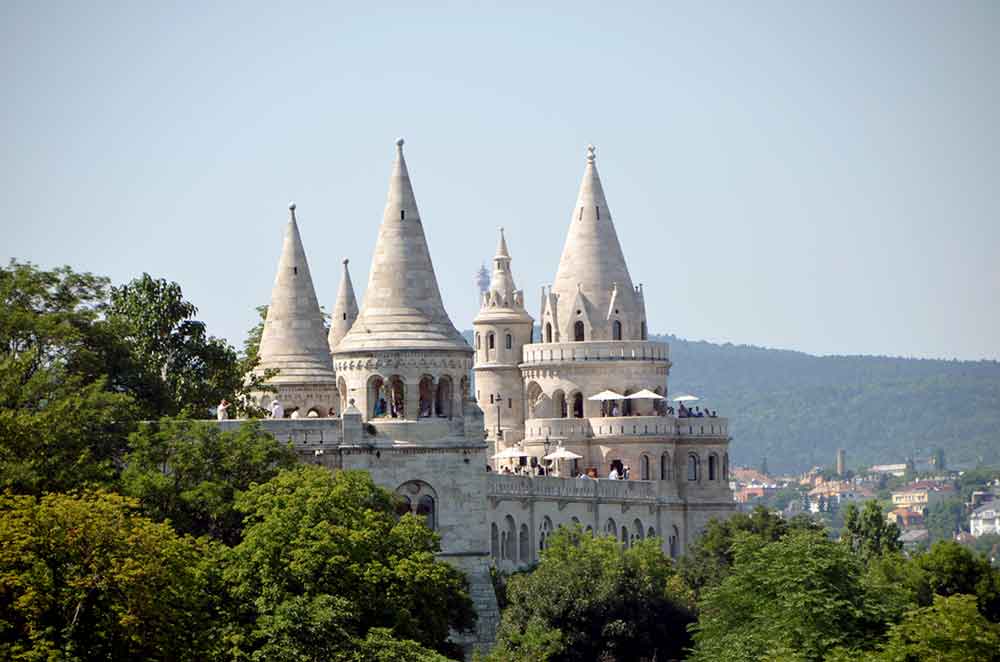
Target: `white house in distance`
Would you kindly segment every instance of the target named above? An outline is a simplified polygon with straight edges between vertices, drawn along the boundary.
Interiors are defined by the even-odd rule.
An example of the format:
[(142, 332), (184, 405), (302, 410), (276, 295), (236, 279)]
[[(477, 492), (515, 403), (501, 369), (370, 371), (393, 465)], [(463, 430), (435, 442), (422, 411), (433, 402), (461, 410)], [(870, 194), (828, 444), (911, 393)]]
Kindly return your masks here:
[(974, 510), (970, 517), (969, 523), (971, 535), (975, 537), (991, 534), (1000, 534), (1000, 503), (994, 501), (986, 503)]

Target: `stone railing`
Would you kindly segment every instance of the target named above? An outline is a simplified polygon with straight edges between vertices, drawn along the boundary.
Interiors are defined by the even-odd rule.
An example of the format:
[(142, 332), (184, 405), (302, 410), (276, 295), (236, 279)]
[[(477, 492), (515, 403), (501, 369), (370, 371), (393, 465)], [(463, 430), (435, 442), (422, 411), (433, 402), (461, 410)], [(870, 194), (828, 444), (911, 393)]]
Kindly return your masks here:
[(626, 340), (624, 341), (593, 341), (527, 344), (523, 346), (523, 365), (565, 362), (570, 361), (611, 361), (615, 360), (669, 362), (669, 347), (665, 342)]
[[(343, 443), (342, 419), (336, 418), (307, 418), (293, 419), (289, 418), (277, 419), (264, 418), (256, 420), (262, 430), (271, 433), (278, 442), (290, 442), (297, 447), (307, 447)], [(249, 421), (242, 419), (230, 419), (217, 423), (224, 430), (235, 430)]]
[(489, 478), (489, 497), (542, 497), (568, 499), (596, 499), (640, 501), (655, 501), (657, 497), (657, 485), (655, 481), (561, 478), (551, 477), (534, 477), (498, 474), (491, 474)]
[(728, 436), (728, 418), (681, 418), (654, 416), (624, 416), (620, 417), (575, 418), (544, 418), (526, 419), (525, 424), (525, 439), (574, 439), (620, 437), (671, 436), (690, 437)]

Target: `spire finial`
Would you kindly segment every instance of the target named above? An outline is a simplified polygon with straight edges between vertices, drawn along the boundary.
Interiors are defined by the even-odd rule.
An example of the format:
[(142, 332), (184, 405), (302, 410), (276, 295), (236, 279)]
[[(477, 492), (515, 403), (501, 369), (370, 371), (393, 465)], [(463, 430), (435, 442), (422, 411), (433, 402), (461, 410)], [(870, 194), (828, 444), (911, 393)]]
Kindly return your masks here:
[(404, 138), (400, 137), (395, 142), (397, 148), (401, 149), (403, 146), (405, 142)]
[(342, 263), (346, 268), (347, 264), (348, 266), (349, 260), (348, 258), (344, 258), (342, 261)]
[(295, 209), (296, 211), (296, 206), (295, 202), (291, 202), (288, 204), (288, 208), (290, 212), (290, 218), (293, 222), (294, 221), (296, 220)]
[(593, 144), (588, 144), (587, 149), (587, 162), (592, 164), (595, 160), (596, 154), (595, 156), (596, 149)]

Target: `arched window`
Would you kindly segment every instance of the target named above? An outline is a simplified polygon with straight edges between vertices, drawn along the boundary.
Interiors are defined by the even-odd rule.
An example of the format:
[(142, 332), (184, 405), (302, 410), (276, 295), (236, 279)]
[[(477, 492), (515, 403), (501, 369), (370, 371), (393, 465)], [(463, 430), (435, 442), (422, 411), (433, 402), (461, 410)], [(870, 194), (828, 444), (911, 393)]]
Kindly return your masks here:
[(621, 529), (621, 541), (624, 546), (628, 548), (630, 540), (627, 527), (623, 525)]
[(516, 562), (516, 536), (517, 532), (514, 520), (510, 515), (506, 515), (504, 522), (504, 537), (505, 537), (503, 549), (504, 558), (513, 562)]
[(668, 452), (664, 452), (661, 456), (660, 461), (660, 476), (661, 480), (673, 480), (672, 471), (672, 465), (670, 456)]
[(419, 411), (418, 416), (421, 418), (427, 418), (432, 415), (432, 411), (434, 388), (433, 377), (424, 374), (419, 383)]
[(553, 526), (551, 519), (547, 516), (545, 516), (540, 526), (539, 545), (539, 551), (541, 551), (548, 548), (549, 542), (549, 538), (552, 534)]
[(613, 335), (613, 340), (622, 340), (622, 325), (619, 320), (615, 320), (612, 327)]
[(495, 336), (493, 332), (489, 332), (487, 336), (487, 350), (491, 350), (495, 349)]
[[(402, 484), (394, 491), (400, 498), (399, 504), (406, 504), (408, 511), (423, 518), (427, 526), (433, 530), (437, 528), (436, 509), (436, 494), (432, 487), (424, 481), (414, 480)], [(401, 512), (403, 506), (398, 506)]]
[(649, 456), (643, 454), (640, 458), (640, 474), (641, 480), (650, 480), (650, 463)]
[(583, 397), (581, 393), (578, 392), (573, 395), (573, 416), (576, 418), (583, 418)]
[(699, 481), (699, 458), (693, 454), (688, 454), (687, 471), (687, 477), (688, 481)]
[(580, 341), (584, 341), (584, 325), (582, 321), (578, 321), (574, 323), (574, 340), (578, 342)]
[(717, 470), (718, 458), (714, 453), (709, 455), (708, 462), (708, 480), (713, 481), (717, 480)]
[(641, 340), (647, 340), (647, 327), (646, 322), (644, 319), (641, 323)]
[(553, 417), (558, 418), (567, 418), (567, 406), (565, 396), (562, 390), (558, 390), (553, 393), (552, 399), (553, 403)]
[(616, 524), (614, 520), (609, 518), (606, 523), (605, 528), (605, 534), (613, 537), (617, 537), (617, 528)]
[(635, 541), (642, 540), (644, 536), (644, 529), (642, 524), (639, 519), (635, 519), (633, 523), (633, 542)]
[(367, 393), (368, 397), (369, 409), (373, 418), (387, 416), (389, 412), (388, 402), (389, 400), (386, 386), (382, 377), (378, 375), (374, 375), (369, 379)]
[(452, 418), (452, 381), (449, 376), (444, 375), (439, 378), (436, 392), (435, 405), (435, 412), (438, 417), (447, 418)]
[(396, 510), (397, 515), (401, 516), (406, 514), (412, 512), (412, 503), (408, 496), (402, 495), (397, 495)]
[(552, 327), (551, 323), (546, 323), (545, 328), (545, 342), (550, 343), (552, 342)]
[(500, 560), (500, 549), (499, 530), (496, 523), (491, 523), (491, 556), (494, 562), (495, 563)]
[(650, 526), (647, 532), (647, 538), (651, 538), (656, 537), (655, 530), (651, 527)]
[(531, 549), (529, 535), (529, 529), (526, 524), (522, 524), (520, 528), (519, 539), (519, 562), (523, 564), (530, 563), (531, 559), (530, 557)]
[(388, 386), (388, 413), (393, 418), (406, 418), (405, 399), (405, 388), (403, 380), (399, 375), (394, 375), (389, 379)]
[(508, 332), (505, 337), (505, 347), (508, 351), (512, 349), (513, 341), (512, 335)]
[(544, 412), (540, 407), (544, 396), (541, 388), (536, 382), (532, 381), (527, 385), (526, 394), (528, 409), (528, 419), (541, 418)]
[(477, 350), (481, 349), (481, 334), (477, 332), (475, 335), (475, 347)]

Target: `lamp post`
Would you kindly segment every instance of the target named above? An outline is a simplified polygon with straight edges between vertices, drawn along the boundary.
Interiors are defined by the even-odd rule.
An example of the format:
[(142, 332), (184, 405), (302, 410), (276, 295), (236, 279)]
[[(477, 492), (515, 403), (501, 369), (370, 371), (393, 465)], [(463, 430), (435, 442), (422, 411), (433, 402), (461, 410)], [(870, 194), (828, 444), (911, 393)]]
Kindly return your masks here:
[(497, 441), (502, 441), (501, 415), (501, 407), (503, 399), (502, 394), (498, 391), (495, 395), (496, 400), (497, 404)]

